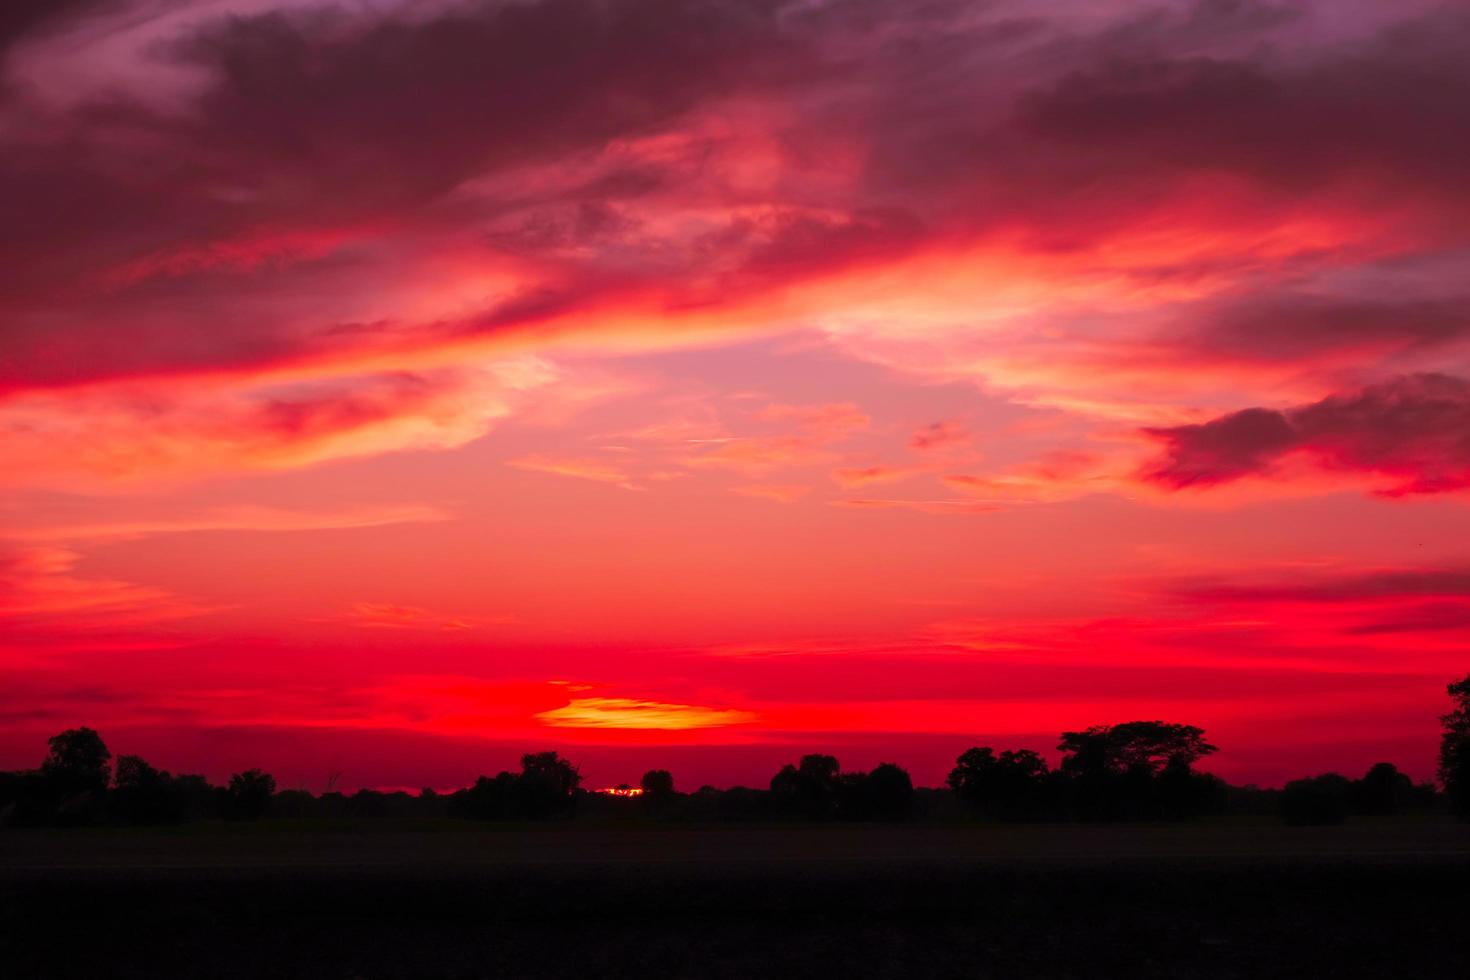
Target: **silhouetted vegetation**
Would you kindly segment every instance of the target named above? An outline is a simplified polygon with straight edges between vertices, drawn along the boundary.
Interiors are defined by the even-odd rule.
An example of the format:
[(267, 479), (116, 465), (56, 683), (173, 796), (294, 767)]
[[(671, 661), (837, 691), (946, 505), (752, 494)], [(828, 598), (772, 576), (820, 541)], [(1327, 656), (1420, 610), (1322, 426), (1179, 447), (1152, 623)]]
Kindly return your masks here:
[(256, 820), (265, 815), (270, 806), (276, 787), (274, 778), (258, 769), (251, 769), (231, 776), (223, 800), (223, 814), (227, 819), (240, 820)]
[[(1331, 772), (1289, 782), (1280, 790), (1231, 785), (1193, 767), (1216, 750), (1199, 727), (1154, 720), (1097, 726), (1061, 733), (1055, 769), (1036, 750), (973, 747), (960, 754), (946, 780), (947, 791), (916, 788), (905, 768), (885, 761), (870, 771), (844, 772), (835, 756), (812, 752), (774, 773), (767, 789), (701, 787), (693, 793), (679, 793), (669, 770), (649, 769), (636, 788), (626, 784), (611, 792), (584, 791), (578, 767), (555, 752), (527, 753), (518, 771), (478, 777), (472, 785), (445, 795), (429, 787), (416, 794), (362, 788), (349, 796), (331, 789), (316, 796), (302, 788), (278, 791), (274, 777), (256, 768), (233, 774), (225, 786), (211, 786), (202, 775), (172, 775), (133, 754), (113, 759), (101, 736), (90, 728), (69, 729), (49, 739), (47, 755), (36, 770), (0, 772), (0, 825), (65, 826), (106, 823), (146, 826), (197, 820), (458, 818), (485, 821), (536, 821), (571, 818), (706, 821), (878, 821), (966, 819), (989, 821), (1179, 821), (1215, 814), (1277, 815), (1290, 825), (1332, 825), (1355, 816), (1383, 817), (1435, 809), (1443, 800), (1433, 783), (1415, 783), (1390, 762), (1377, 763), (1356, 780)], [(1470, 806), (1470, 682), (1470, 676), (1448, 687), (1455, 708), (1444, 717), (1439, 772), (1453, 811), (1463, 817)]]
[(1295, 825), (1331, 825), (1343, 822), (1350, 812), (1350, 796), (1352, 785), (1349, 780), (1337, 773), (1327, 773), (1320, 775), (1288, 782), (1281, 793), (1281, 815), (1287, 823)]
[(1059, 768), (1051, 771), (1040, 754), (1029, 750), (996, 751), (989, 747), (972, 748), (960, 756), (946, 781), (970, 816), (997, 820), (1075, 819), (1087, 821), (1185, 819), (1226, 808), (1225, 784), (1216, 777), (1193, 770), (1193, 762), (1215, 751), (1199, 728), (1156, 721), (1140, 721), (1063, 733), (1058, 748), (1063, 753)]
[(1439, 758), (1439, 777), (1444, 786), (1451, 810), (1459, 819), (1470, 820), (1470, 675), (1448, 685), (1447, 690), (1455, 708), (1441, 718), (1443, 729)]
[(674, 781), (671, 773), (666, 770), (650, 770), (644, 774), (640, 781), (640, 787), (646, 797), (652, 799), (673, 797), (674, 793)]
[(468, 789), (450, 795), (448, 809), (449, 815), (483, 820), (542, 819), (571, 816), (575, 811), (580, 775), (574, 766), (553, 752), (524, 754), (520, 773), (501, 772), (493, 778), (482, 776)]
[(1054, 787), (1057, 782), (1049, 771), (1046, 761), (1036, 752), (1029, 750), (1005, 750), (998, 754), (990, 747), (970, 748), (958, 758), (956, 766), (947, 777), (947, 783), (968, 813), (972, 816), (1009, 821), (1038, 819), (1055, 814), (1058, 809)]

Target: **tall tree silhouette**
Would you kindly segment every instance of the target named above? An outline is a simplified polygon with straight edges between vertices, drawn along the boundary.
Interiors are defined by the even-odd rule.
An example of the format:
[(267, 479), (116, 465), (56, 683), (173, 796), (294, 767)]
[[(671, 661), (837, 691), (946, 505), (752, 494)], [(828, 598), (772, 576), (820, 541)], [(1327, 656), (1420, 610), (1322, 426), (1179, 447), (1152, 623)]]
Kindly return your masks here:
[(1448, 685), (1447, 690), (1455, 709), (1440, 718), (1443, 728), (1439, 757), (1439, 776), (1445, 788), (1451, 810), (1459, 819), (1470, 820), (1470, 675)]

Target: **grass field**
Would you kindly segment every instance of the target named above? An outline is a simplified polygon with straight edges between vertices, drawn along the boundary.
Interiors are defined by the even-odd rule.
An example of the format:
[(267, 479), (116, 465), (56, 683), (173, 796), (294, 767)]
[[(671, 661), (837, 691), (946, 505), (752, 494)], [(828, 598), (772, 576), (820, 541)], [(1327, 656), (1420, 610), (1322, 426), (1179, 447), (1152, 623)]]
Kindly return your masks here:
[(10, 831), (0, 832), (0, 975), (7, 977), (692, 977), (1413, 977), (1470, 975), (1470, 829), (1437, 820), (1363, 821), (1336, 828), (1289, 828), (1249, 821), (1159, 826), (738, 826), (661, 828), (584, 825), (521, 827), (455, 823), (198, 826), (176, 830)]

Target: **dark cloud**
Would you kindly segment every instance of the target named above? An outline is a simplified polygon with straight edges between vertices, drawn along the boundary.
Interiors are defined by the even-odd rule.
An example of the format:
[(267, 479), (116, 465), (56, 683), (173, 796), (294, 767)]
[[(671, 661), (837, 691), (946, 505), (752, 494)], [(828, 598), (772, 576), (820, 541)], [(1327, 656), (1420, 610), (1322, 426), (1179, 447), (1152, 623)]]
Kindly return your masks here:
[(1127, 54), (1074, 72), (1054, 86), (1023, 98), (1015, 124), (1038, 137), (1065, 146), (1098, 177), (1133, 174), (1147, 181), (1171, 173), (1228, 173), (1289, 191), (1320, 190), (1325, 182), (1354, 178), (1422, 189), (1430, 185), (1464, 203), (1470, 144), (1470, 104), (1461, 96), (1470, 82), (1470, 68), (1463, 56), (1470, 20), (1463, 12), (1446, 11), (1424, 20), (1399, 25), (1367, 41), (1294, 61), (1280, 52), (1228, 57)]
[(1333, 395), (1318, 402), (1285, 411), (1255, 408), (1233, 413), (1203, 424), (1145, 430), (1165, 445), (1165, 456), (1143, 475), (1148, 480), (1174, 489), (1224, 483), (1248, 476), (1268, 475), (1281, 459), (1291, 453), (1305, 454), (1326, 468), (1380, 474), (1397, 481), (1382, 494), (1392, 496), (1453, 491), (1470, 487), (1470, 381), (1445, 375), (1421, 374), (1402, 377), (1348, 394)]
[[(1423, 249), (1461, 238), (1470, 173), (1469, 16), (1448, 8), (1353, 41), (1300, 49), (1271, 42), (1301, 14), (1294, 5), (1228, 0), (1122, 11), (1109, 23), (1081, 30), (1023, 5), (950, 2), (802, 4), (781, 0), (485, 0), (404, 16), (281, 10), (206, 21), (154, 48), (153, 56), (203, 79), (186, 112), (164, 111), (117, 91), (71, 109), (11, 98), (0, 140), (0, 256), (14, 284), (1, 302), (0, 390), (172, 371), (216, 370), (319, 355), (348, 336), (325, 300), (307, 309), (300, 297), (350, 294), (344, 269), (357, 264), (374, 278), (397, 272), (396, 244), (475, 239), (491, 252), (538, 263), (521, 297), (488, 297), (484, 315), (452, 330), (513, 330), (629, 290), (657, 291), (670, 306), (724, 302), (846, 267), (868, 265), (1000, 229), (1021, 232), (1040, 249), (1080, 249), (1161, 209), (1193, 206), (1197, 177), (1227, 175), (1266, 197), (1261, 207), (1336, 194), (1359, 212), (1421, 207)], [(1457, 302), (1411, 300), (1398, 306), (1291, 298), (1228, 309), (1213, 334), (1162, 338), (1162, 344), (1268, 359), (1353, 342), (1438, 344), (1463, 329)], [(724, 185), (699, 146), (682, 155), (608, 161), (546, 189), (516, 178), (582, 161), (617, 142), (678, 133), (690, 119), (737, 101), (763, 106), (777, 175), (754, 201)], [(104, 0), (21, 1), (0, 5), (0, 44), (57, 30), (110, 5)], [(736, 212), (682, 239), (649, 229), (650, 198), (704, 181), (710, 185), (707, 205)], [(1255, 463), (1227, 458), (1200, 471), (1204, 483)], [(489, 180), (495, 187), (472, 199), (456, 193)], [(1187, 258), (1157, 276), (1197, 273)]]
[(1349, 632), (1359, 635), (1379, 635), (1386, 634), (1470, 630), (1470, 605), (1447, 603), (1428, 603), (1413, 607), (1398, 614), (1353, 627)]
[(123, 0), (6, 0), (0, 7), (0, 56), (12, 45), (23, 40), (56, 32), (85, 17), (120, 7)]
[(1415, 299), (1411, 297), (1370, 299), (1303, 293), (1282, 292), (1248, 296), (1218, 304), (1196, 324), (1162, 338), (1180, 359), (1201, 358), (1218, 361), (1289, 363), (1307, 361), (1327, 353), (1358, 351), (1373, 355), (1432, 350), (1470, 337), (1470, 297)]
[(1266, 471), (1277, 458), (1299, 445), (1297, 435), (1283, 412), (1253, 407), (1203, 424), (1145, 430), (1166, 445), (1166, 459), (1145, 474), (1147, 479), (1175, 488), (1219, 484)]
[[(1292, 580), (1253, 584), (1241, 584), (1212, 580), (1177, 583), (1167, 590), (1170, 597), (1204, 605), (1232, 608), (1257, 607), (1295, 607), (1300, 614), (1311, 615), (1308, 610), (1321, 610), (1336, 629), (1348, 636), (1368, 637), (1406, 633), (1436, 633), (1470, 630), (1470, 568), (1407, 568), (1334, 575), (1304, 574)], [(1283, 615), (1279, 608), (1257, 611), (1271, 617)]]
[(206, 68), (218, 79), (201, 101), (214, 155), (229, 157), (231, 169), (254, 175), (253, 186), (295, 204), (327, 194), (342, 207), (367, 200), (379, 206), (420, 201), (471, 176), (653, 130), (706, 99), (770, 80), (787, 45), (775, 30), (776, 3), (594, 2), (590, 0), (544, 0), (538, 3), (480, 3), (424, 21), (383, 21), (362, 30), (331, 15), (295, 16), (279, 13), (227, 21), (175, 46), (177, 56)]
[(1293, 582), (1262, 585), (1235, 585), (1212, 582), (1187, 584), (1176, 588), (1174, 594), (1194, 601), (1231, 604), (1285, 603), (1333, 604), (1412, 600), (1470, 598), (1470, 568), (1384, 570), (1344, 576), (1309, 577)]
[[(341, 288), (318, 267), (304, 268), (295, 240), (316, 235), (452, 234), (495, 213), (496, 204), (444, 206), (444, 199), (464, 182), (601, 149), (611, 141), (659, 133), (699, 104), (775, 83), (792, 59), (793, 43), (776, 32), (776, 2), (543, 0), (537, 3), (473, 2), (433, 17), (368, 21), (336, 12), (268, 13), (217, 20), (165, 46), (160, 57), (201, 70), (209, 81), (188, 116), (165, 115), (119, 94), (43, 120), (42, 138), (0, 139), (0, 257), (17, 285), (0, 304), (7, 344), (0, 365), (0, 389), (69, 383), (101, 377), (264, 363), (316, 352), (317, 343), (287, 316), (239, 306)], [(666, 178), (656, 167), (624, 164), (566, 191), (585, 217), (609, 217), (603, 201), (645, 193)], [(582, 220), (569, 234), (607, 235), (607, 223)], [(141, 265), (145, 275), (117, 277), (117, 270)], [(323, 253), (341, 263), (353, 257), (328, 247)], [(330, 333), (337, 325), (325, 316), (317, 328)]]

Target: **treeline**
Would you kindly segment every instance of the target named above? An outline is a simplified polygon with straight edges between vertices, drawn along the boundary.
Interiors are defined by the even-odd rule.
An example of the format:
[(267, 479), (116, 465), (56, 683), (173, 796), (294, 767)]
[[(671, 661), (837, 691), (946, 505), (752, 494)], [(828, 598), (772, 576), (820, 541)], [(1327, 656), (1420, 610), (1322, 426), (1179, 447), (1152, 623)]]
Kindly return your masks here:
[(0, 825), (174, 824), (194, 820), (256, 820), (262, 818), (460, 818), (472, 820), (545, 820), (584, 817), (633, 817), (666, 820), (782, 820), (857, 821), (957, 817), (998, 821), (1056, 821), (1183, 820), (1220, 813), (1275, 814), (1292, 824), (1335, 824), (1352, 815), (1387, 815), (1447, 806), (1458, 817), (1470, 820), (1470, 676), (1447, 686), (1455, 709), (1443, 717), (1439, 775), (1445, 794), (1429, 783), (1416, 784), (1389, 762), (1377, 764), (1357, 780), (1330, 773), (1293, 781), (1280, 790), (1232, 786), (1194, 765), (1217, 750), (1197, 726), (1140, 720), (1061, 733), (1055, 770), (1035, 751), (974, 747), (961, 754), (946, 780), (947, 790), (916, 789), (906, 769), (886, 762), (869, 771), (843, 772), (835, 756), (811, 753), (779, 769), (765, 789), (703, 787), (692, 793), (679, 793), (668, 770), (649, 770), (639, 785), (611, 793), (586, 791), (577, 767), (553, 751), (523, 755), (519, 771), (479, 777), (473, 785), (452, 793), (359, 791), (351, 795), (278, 789), (273, 778), (258, 768), (235, 774), (221, 787), (198, 775), (173, 775), (132, 754), (113, 759), (102, 738), (90, 728), (71, 729), (49, 739), (47, 756), (36, 770), (0, 772)]
[(88, 727), (64, 731), (48, 740), (49, 753), (37, 770), (0, 772), (0, 825), (85, 825), (111, 822), (138, 825), (172, 824), (201, 819), (255, 820), (269, 813), (277, 797), (275, 779), (257, 768), (232, 775), (225, 786), (211, 785), (203, 775), (177, 775), (155, 768), (137, 755), (121, 755), (111, 767), (112, 756), (99, 734)]

